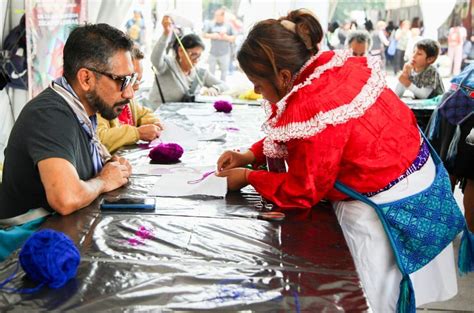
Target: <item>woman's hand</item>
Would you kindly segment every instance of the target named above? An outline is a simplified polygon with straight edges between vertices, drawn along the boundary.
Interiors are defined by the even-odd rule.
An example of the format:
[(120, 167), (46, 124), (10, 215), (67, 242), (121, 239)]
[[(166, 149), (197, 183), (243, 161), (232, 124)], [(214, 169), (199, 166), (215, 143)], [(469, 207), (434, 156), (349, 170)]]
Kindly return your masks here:
[(223, 177), (227, 177), (227, 186), (229, 190), (239, 190), (247, 185), (248, 185), (248, 175), (250, 171), (249, 169), (245, 168), (231, 168), (233, 169), (226, 170), (216, 173), (216, 176)]
[(213, 87), (202, 87), (200, 91), (200, 92), (202, 95), (211, 96), (217, 96), (219, 93), (217, 89)]
[(162, 20), (162, 24), (164, 32), (164, 33), (167, 37), (172, 32), (173, 26), (173, 21), (170, 16), (165, 15)]
[(254, 163), (255, 158), (252, 152), (249, 150), (244, 153), (241, 153), (237, 151), (225, 151), (219, 158), (217, 162), (217, 175), (222, 171), (229, 170), (233, 168), (244, 166), (250, 163)]

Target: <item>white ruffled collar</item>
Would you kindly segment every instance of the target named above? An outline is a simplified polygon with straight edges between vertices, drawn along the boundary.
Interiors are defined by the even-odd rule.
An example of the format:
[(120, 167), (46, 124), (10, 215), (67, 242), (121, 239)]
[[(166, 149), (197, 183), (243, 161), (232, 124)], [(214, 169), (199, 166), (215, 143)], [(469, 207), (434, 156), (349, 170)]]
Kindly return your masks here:
[[(368, 66), (371, 70), (371, 74), (368, 80), (359, 93), (350, 103), (342, 105), (326, 112), (321, 112), (306, 121), (290, 123), (282, 126), (276, 126), (286, 108), (288, 98), (306, 86), (311, 84), (313, 80), (317, 79), (326, 71), (332, 68), (342, 66), (352, 54), (350, 50), (335, 50), (332, 58), (326, 63), (316, 68), (312, 74), (308, 76), (305, 80), (292, 88), (291, 91), (275, 104), (276, 108), (276, 114), (272, 117), (272, 106), (269, 102), (265, 102), (263, 106), (268, 119), (262, 124), (262, 129), (266, 135), (264, 142), (263, 151), (267, 157), (278, 158), (286, 157), (288, 152), (285, 143), (290, 140), (295, 139), (309, 138), (324, 130), (329, 125), (335, 125), (344, 123), (351, 119), (357, 118), (363, 115), (367, 109), (371, 107), (386, 86), (385, 79), (380, 59), (371, 56), (367, 57)], [(319, 52), (304, 64), (297, 75), (302, 72), (320, 56), (323, 52)]]

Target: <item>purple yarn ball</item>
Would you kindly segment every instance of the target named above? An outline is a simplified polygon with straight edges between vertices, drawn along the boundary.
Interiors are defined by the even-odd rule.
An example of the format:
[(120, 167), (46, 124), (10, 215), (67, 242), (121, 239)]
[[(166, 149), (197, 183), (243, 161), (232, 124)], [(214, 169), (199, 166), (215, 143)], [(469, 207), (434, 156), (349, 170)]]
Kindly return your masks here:
[(218, 100), (214, 102), (214, 107), (218, 112), (222, 112), (227, 113), (231, 112), (233, 107), (232, 108), (232, 103), (229, 102), (224, 100)]
[(178, 144), (174, 143), (162, 143), (150, 150), (149, 156), (154, 163), (164, 164), (168, 164), (177, 163), (182, 155), (184, 151), (182, 147)]

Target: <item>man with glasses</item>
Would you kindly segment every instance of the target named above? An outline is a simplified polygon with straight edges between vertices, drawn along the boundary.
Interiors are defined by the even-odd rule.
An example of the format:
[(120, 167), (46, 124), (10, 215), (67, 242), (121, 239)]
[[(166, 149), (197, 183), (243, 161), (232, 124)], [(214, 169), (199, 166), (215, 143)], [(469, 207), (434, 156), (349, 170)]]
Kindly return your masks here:
[[(151, 141), (159, 137), (162, 129), (162, 126), (151, 110), (141, 105), (132, 98), (129, 103), (117, 118), (110, 120), (103, 117), (98, 112), (98, 122), (97, 133), (101, 141), (112, 154), (116, 150), (125, 145), (135, 144), (138, 140)], [(143, 66), (142, 62), (144, 55), (136, 45), (132, 50), (132, 59), (135, 73), (137, 74), (137, 79), (132, 87), (136, 93), (139, 88), (143, 73)]]
[(101, 194), (118, 188), (126, 184), (131, 173), (131, 167), (127, 160), (116, 156), (112, 157), (98, 139), (96, 133), (96, 113), (99, 112), (105, 119), (115, 119), (134, 97), (133, 85), (136, 79), (131, 58), (132, 42), (123, 32), (106, 24), (89, 24), (75, 28), (70, 34), (65, 45), (63, 54), (64, 66), (64, 76), (53, 81), (49, 87), (26, 104), (12, 130), (5, 154), (2, 190), (0, 196), (0, 223), (13, 225), (24, 224), (52, 212), (67, 215), (87, 206)]

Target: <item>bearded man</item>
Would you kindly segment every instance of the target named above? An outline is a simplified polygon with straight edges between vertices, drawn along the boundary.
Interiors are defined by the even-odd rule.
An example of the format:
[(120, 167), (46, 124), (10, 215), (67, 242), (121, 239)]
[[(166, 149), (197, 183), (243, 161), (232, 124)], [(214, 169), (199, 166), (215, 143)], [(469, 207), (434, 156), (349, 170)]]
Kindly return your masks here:
[(63, 76), (51, 82), (50, 86), (26, 104), (13, 127), (5, 153), (5, 157), (2, 187), (0, 191), (0, 225), (22, 225), (40, 216), (55, 212), (63, 215), (67, 215), (87, 206), (102, 193), (116, 189), (127, 183), (131, 170), (130, 164), (124, 158), (112, 157), (98, 140), (95, 129), (97, 124), (96, 115), (97, 111), (107, 119), (115, 119), (134, 96), (132, 86), (136, 78), (131, 57), (132, 42), (123, 32), (106, 24), (89, 24), (77, 27), (70, 33), (64, 48), (64, 69)]

